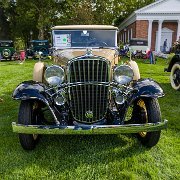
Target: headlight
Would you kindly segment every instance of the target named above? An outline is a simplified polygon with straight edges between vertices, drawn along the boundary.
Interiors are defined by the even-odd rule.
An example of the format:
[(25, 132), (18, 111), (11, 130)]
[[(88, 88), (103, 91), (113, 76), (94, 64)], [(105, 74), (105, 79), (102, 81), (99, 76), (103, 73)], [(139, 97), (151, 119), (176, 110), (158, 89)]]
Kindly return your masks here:
[(45, 80), (49, 83), (49, 85), (53, 86), (57, 86), (57, 85), (62, 83), (64, 80), (64, 69), (61, 67), (54, 65), (53, 66), (49, 66), (45, 71), (44, 78), (45, 76)]
[(116, 67), (114, 71), (114, 79), (117, 83), (122, 84), (127, 84), (132, 81), (133, 77), (133, 71), (130, 66), (126, 65), (121, 65), (117, 67)]

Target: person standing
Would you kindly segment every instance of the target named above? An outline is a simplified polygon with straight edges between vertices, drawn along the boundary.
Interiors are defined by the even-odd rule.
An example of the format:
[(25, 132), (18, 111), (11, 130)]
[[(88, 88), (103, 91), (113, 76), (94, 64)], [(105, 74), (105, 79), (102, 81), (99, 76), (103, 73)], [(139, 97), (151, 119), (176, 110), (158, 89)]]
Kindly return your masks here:
[(22, 63), (25, 59), (25, 51), (24, 50), (20, 50), (20, 60)]
[(163, 44), (163, 52), (166, 52), (167, 44), (167, 40), (166, 38)]

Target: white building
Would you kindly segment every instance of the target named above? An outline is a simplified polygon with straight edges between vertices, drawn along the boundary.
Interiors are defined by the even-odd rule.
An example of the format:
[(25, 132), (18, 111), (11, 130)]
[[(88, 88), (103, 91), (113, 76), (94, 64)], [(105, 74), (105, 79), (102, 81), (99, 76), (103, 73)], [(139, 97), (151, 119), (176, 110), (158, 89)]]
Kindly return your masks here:
[(158, 51), (162, 51), (163, 49), (163, 44), (166, 39), (167, 39), (167, 44), (166, 51), (169, 51), (172, 46), (173, 42), (174, 42), (179, 39), (180, 35), (180, 0), (159, 0), (134, 12), (126, 19), (119, 25), (119, 38), (122, 42), (126, 43), (132, 38), (144, 38), (148, 40), (148, 45), (150, 49)]

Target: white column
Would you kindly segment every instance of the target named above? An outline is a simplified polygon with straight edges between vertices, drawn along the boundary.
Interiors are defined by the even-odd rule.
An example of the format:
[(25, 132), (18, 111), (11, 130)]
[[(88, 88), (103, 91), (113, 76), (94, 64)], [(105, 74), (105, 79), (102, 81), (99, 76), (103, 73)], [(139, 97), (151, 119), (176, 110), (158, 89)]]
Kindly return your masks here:
[(163, 20), (159, 20), (158, 23), (158, 39), (157, 48), (157, 52), (160, 52), (161, 38), (162, 26)]
[(148, 45), (149, 49), (151, 49), (151, 45), (152, 35), (152, 24), (153, 20), (149, 20), (148, 31)]
[(127, 42), (126, 37), (126, 31), (124, 32), (125, 38), (125, 44)]
[(128, 28), (128, 38), (127, 42), (129, 43), (130, 35), (130, 30)]
[(178, 20), (177, 23), (178, 23), (177, 32), (177, 36), (176, 40), (179, 40), (180, 34), (180, 20)]

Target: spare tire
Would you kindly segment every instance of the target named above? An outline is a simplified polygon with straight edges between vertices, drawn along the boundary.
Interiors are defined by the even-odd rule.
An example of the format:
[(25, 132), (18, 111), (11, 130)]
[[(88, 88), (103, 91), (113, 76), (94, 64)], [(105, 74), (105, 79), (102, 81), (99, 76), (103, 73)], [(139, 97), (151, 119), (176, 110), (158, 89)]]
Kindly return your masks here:
[(10, 58), (11, 56), (11, 51), (8, 49), (4, 49), (2, 52), (2, 56), (5, 58)]
[(170, 75), (170, 80), (172, 88), (179, 91), (180, 89), (180, 62), (176, 62), (172, 67)]

